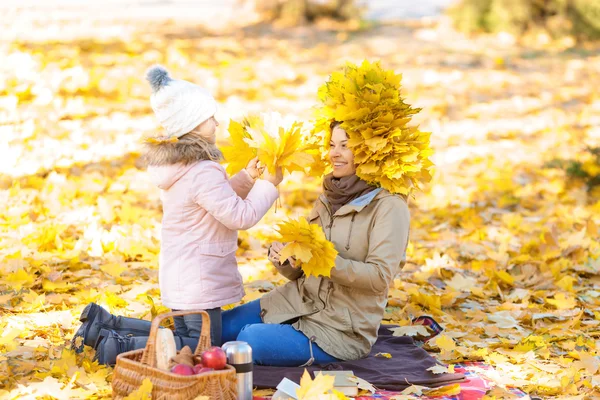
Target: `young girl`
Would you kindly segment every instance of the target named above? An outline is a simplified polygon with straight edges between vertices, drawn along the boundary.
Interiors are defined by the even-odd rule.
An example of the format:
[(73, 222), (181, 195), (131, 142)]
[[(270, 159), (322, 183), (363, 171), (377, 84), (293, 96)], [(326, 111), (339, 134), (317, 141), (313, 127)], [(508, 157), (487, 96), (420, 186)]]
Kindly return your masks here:
[[(259, 166), (256, 159), (252, 160), (244, 170), (229, 179), (221, 165), (222, 155), (216, 146), (216, 101), (205, 89), (186, 81), (172, 79), (164, 68), (157, 66), (148, 71), (147, 78), (152, 87), (151, 105), (167, 135), (149, 140), (144, 157), (149, 166), (148, 171), (152, 180), (161, 190), (163, 213), (159, 267), (159, 282), (163, 304), (174, 310), (207, 310), (211, 321), (211, 342), (218, 346), (221, 342), (221, 306), (239, 301), (244, 295), (242, 278), (237, 268), (235, 253), (237, 249), (237, 230), (251, 228), (263, 217), (278, 197), (276, 186), (282, 181), (281, 169), (273, 176)], [(150, 327), (149, 321), (113, 316), (97, 304), (91, 303), (83, 311), (80, 318), (83, 323), (73, 339), (73, 346), (80, 351), (84, 345), (95, 346), (99, 362), (113, 365), (118, 353), (144, 347)], [(195, 314), (175, 319), (175, 333), (178, 349), (186, 345), (195, 346), (201, 330), (201, 315)]]

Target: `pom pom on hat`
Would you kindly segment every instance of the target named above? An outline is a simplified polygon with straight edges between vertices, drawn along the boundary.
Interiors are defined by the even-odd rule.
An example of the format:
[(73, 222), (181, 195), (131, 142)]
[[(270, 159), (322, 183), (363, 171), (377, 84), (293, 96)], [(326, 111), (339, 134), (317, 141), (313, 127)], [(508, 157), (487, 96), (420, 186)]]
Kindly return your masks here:
[(157, 65), (148, 69), (146, 76), (147, 81), (150, 83), (153, 92), (156, 92), (166, 85), (172, 80), (167, 70), (163, 66)]
[(191, 82), (171, 78), (167, 70), (163, 66), (157, 65), (147, 69), (146, 78), (152, 89), (150, 100), (152, 108), (158, 120), (166, 131), (168, 137), (180, 137), (190, 132), (199, 125), (216, 114), (217, 106), (215, 99), (207, 90)]

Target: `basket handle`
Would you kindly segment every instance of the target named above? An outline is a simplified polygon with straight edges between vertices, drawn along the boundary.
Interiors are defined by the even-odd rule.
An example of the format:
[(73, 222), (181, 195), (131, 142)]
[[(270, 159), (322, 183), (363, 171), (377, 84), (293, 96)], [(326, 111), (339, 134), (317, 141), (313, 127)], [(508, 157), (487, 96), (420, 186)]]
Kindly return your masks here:
[(194, 354), (199, 355), (211, 346), (210, 333), (210, 321), (208, 313), (202, 310), (185, 310), (181, 311), (175, 311), (159, 315), (154, 318), (151, 325), (150, 332), (140, 363), (156, 368), (157, 363), (156, 346), (156, 338), (161, 322), (167, 318), (192, 314), (202, 314), (202, 328), (198, 344), (195, 350)]

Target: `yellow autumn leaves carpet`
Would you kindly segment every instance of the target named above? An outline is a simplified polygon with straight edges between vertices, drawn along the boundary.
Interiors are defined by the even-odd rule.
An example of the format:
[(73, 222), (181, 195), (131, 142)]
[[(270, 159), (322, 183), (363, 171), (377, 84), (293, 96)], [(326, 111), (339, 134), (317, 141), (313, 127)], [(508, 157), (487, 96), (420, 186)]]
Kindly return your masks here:
[[(598, 355), (600, 332), (600, 205), (598, 196), (560, 170), (542, 168), (552, 158), (575, 159), (585, 146), (600, 145), (599, 57), (595, 48), (563, 49), (554, 44), (532, 50), (483, 38), (468, 42), (441, 28), (409, 28), (390, 25), (354, 32), (334, 32), (324, 28), (287, 30), (248, 28), (243, 33), (198, 34), (184, 23), (103, 22), (104, 37), (71, 40), (69, 33), (81, 28), (81, 22), (64, 18), (64, 36), (60, 41), (32, 40), (3, 41), (0, 89), (0, 301), (0, 399), (33, 399), (110, 398), (111, 370), (91, 362), (92, 354), (75, 355), (67, 349), (82, 307), (94, 300), (118, 314), (147, 318), (163, 311), (156, 281), (161, 212), (157, 189), (151, 185), (137, 160), (142, 139), (158, 129), (148, 103), (149, 90), (143, 78), (147, 66), (158, 62), (172, 68), (173, 74), (206, 85), (220, 100), (219, 121), (242, 120), (244, 115), (271, 110), (296, 115), (307, 124), (318, 101), (317, 89), (347, 61), (377, 60), (403, 74), (402, 85), (408, 103), (423, 109), (413, 120), (423, 132), (431, 132), (434, 165), (432, 181), (410, 201), (412, 224), (407, 264), (390, 291), (386, 322), (400, 324), (402, 334), (417, 335), (418, 328), (407, 327), (411, 317), (429, 313), (445, 327), (445, 332), (427, 347), (443, 361), (482, 360), (496, 367), (494, 371), (478, 371), (496, 383), (495, 398), (510, 398), (503, 388), (512, 386), (545, 398), (596, 395), (600, 386), (600, 362)], [(256, 227), (240, 235), (239, 267), (246, 283), (246, 302), (284, 282), (266, 262), (266, 238), (275, 235), (277, 222), (306, 216), (319, 191), (319, 182), (295, 172), (281, 185), (281, 205)], [(122, 38), (124, 26), (131, 35)]]

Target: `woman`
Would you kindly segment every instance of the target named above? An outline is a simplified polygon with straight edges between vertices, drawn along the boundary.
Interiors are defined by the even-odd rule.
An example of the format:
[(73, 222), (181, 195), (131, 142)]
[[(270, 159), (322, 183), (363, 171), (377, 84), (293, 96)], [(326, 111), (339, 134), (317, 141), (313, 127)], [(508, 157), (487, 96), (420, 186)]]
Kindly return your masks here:
[(368, 355), (377, 338), (377, 332), (382, 319), (389, 289), (404, 260), (408, 239), (410, 215), (405, 198), (391, 194), (387, 190), (368, 185), (357, 177), (353, 153), (348, 147), (348, 136), (337, 121), (330, 125), (331, 135), (329, 157), (334, 171), (323, 179), (323, 192), (309, 216), (309, 222), (319, 224), (339, 253), (330, 277), (306, 277), (293, 261), (280, 263), (280, 252), (284, 245), (280, 243), (273, 243), (269, 251), (269, 258), (275, 266), (289, 281), (259, 299), (223, 313), (223, 341), (240, 340), (250, 343), (256, 364), (278, 366), (296, 366), (359, 359)]

